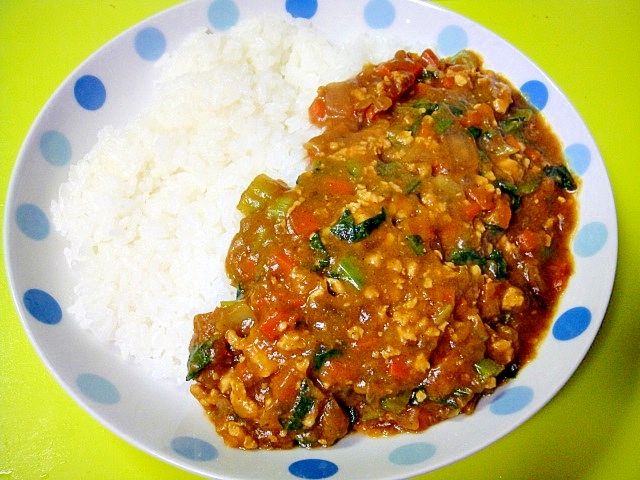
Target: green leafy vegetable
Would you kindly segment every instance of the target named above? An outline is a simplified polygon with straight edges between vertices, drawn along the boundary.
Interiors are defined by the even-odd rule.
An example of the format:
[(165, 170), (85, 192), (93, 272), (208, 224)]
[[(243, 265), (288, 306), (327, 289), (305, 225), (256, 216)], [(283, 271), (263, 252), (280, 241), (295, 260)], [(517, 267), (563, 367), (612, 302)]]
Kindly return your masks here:
[(336, 348), (328, 349), (325, 345), (321, 345), (317, 352), (315, 353), (314, 358), (313, 365), (315, 370), (319, 370), (326, 361), (330, 359), (342, 355), (342, 348)]
[(494, 248), (488, 257), (486, 264), (486, 269), (497, 279), (503, 279), (507, 278), (507, 264), (500, 250)]
[(485, 258), (477, 252), (471, 249), (465, 249), (467, 248), (455, 250), (451, 255), (451, 261), (456, 265), (477, 264), (483, 266), (486, 262)]
[(346, 281), (359, 290), (365, 285), (365, 277), (355, 259), (351, 256), (347, 255), (339, 261), (334, 271), (330, 272), (330, 276)]
[(359, 242), (365, 239), (386, 220), (386, 215), (384, 207), (379, 214), (367, 219), (357, 224), (350, 210), (345, 210), (339, 219), (330, 229), (331, 233), (338, 238), (349, 243), (354, 243)]
[(526, 123), (530, 119), (532, 115), (532, 111), (529, 109), (516, 109), (511, 116), (504, 118), (500, 123), (501, 129), (503, 133), (516, 133), (522, 131)]
[(310, 239), (310, 245), (313, 250), (320, 252), (326, 252), (326, 248), (323, 243), (320, 236), (319, 232), (314, 232), (316, 233), (313, 233)]
[(418, 77), (417, 81), (421, 83), (427, 82), (430, 80), (439, 78), (438, 77), (438, 72), (436, 71), (425, 68), (422, 72), (420, 76)]
[(440, 108), (438, 103), (429, 102), (428, 100), (421, 99), (412, 104), (412, 107), (417, 110), (415, 119), (413, 123), (410, 128), (411, 136), (415, 136), (421, 124), (423, 118), (428, 115), (431, 115)]
[(425, 109), (424, 115), (432, 115), (435, 111), (439, 109), (439, 104), (422, 99), (412, 104), (413, 108), (421, 109)]
[(290, 416), (286, 419), (281, 419), (281, 424), (287, 431), (302, 429), (304, 417), (310, 412), (314, 405), (315, 401), (311, 394), (310, 387), (306, 378), (301, 381), (300, 390), (297, 397)]
[(331, 259), (327, 252), (326, 248), (321, 239), (319, 232), (314, 232), (309, 241), (309, 245), (314, 252), (315, 262), (311, 268), (311, 271), (318, 272), (329, 266), (331, 263)]
[(566, 167), (562, 165), (548, 165), (543, 168), (543, 173), (554, 180), (554, 181), (559, 187), (571, 192), (576, 190), (577, 186), (572, 176)]
[(525, 195), (530, 194), (536, 191), (539, 187), (543, 176), (539, 174), (529, 179), (525, 182), (520, 184), (517, 188), (518, 194)]
[(488, 271), (497, 279), (502, 279), (507, 278), (507, 264), (501, 252), (495, 247), (486, 258), (475, 250), (463, 248), (455, 251), (451, 254), (451, 261), (456, 265), (464, 265), (475, 264), (481, 267), (484, 272)]
[(186, 381), (190, 381), (197, 377), (200, 372), (209, 365), (213, 357), (211, 350), (215, 339), (209, 339), (203, 343), (192, 348), (189, 353), (188, 364), (188, 373), (186, 377)]
[(460, 409), (456, 398), (468, 396), (471, 392), (465, 389), (455, 389), (450, 395), (437, 398), (432, 398), (427, 395), (424, 385), (420, 385), (410, 392), (411, 394), (408, 403), (410, 405), (416, 406), (428, 401), (448, 406), (453, 409)]
[(407, 242), (412, 250), (416, 255), (421, 256), (425, 254), (426, 250), (423, 239), (420, 235), (407, 235), (406, 238)]
[(477, 139), (478, 146), (487, 153), (498, 156), (507, 156), (518, 152), (518, 149), (508, 144), (505, 140), (501, 131), (497, 128), (493, 128), (495, 129), (483, 131), (481, 135)]
[(480, 128), (473, 126), (469, 127), (468, 126), (467, 130), (471, 136), (475, 139), (479, 138), (482, 133), (482, 131)]
[(438, 109), (431, 114), (431, 115), (434, 120), (434, 129), (436, 133), (441, 134), (445, 132), (452, 126), (454, 122), (454, 118), (453, 114), (449, 108), (438, 108)]
[(517, 187), (503, 179), (498, 179), (494, 182), (494, 186), (506, 194), (511, 198), (512, 205), (512, 209), (515, 211), (520, 207), (522, 199)]

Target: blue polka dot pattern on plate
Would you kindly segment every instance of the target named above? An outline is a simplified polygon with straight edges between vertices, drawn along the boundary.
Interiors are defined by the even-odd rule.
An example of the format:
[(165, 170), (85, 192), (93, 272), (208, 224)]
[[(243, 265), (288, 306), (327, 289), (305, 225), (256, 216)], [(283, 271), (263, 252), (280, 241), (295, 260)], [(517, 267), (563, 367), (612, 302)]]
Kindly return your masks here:
[(28, 289), (23, 295), (23, 303), (28, 312), (37, 320), (48, 325), (57, 325), (62, 319), (62, 311), (58, 302), (48, 293), (39, 289)]
[(303, 479), (323, 479), (328, 478), (336, 474), (339, 470), (337, 465), (330, 461), (319, 459), (304, 459), (292, 463), (288, 468), (289, 472), (296, 477)]
[(532, 388), (527, 386), (515, 386), (517, 387), (508, 388), (499, 393), (492, 402), (490, 406), (490, 411), (496, 415), (508, 415), (518, 412), (527, 406), (533, 400), (534, 392)]
[(40, 138), (39, 144), (39, 148), (42, 155), (47, 162), (55, 166), (60, 166), (64, 165), (70, 161), (72, 153), (71, 145), (66, 136), (59, 132), (54, 130), (50, 130), (43, 133)]
[(436, 447), (430, 443), (424, 442), (416, 442), (394, 449), (389, 455), (390, 462), (397, 465), (410, 465), (423, 462), (434, 456), (436, 452)]
[(76, 384), (84, 396), (98, 403), (108, 405), (117, 404), (120, 400), (120, 394), (115, 385), (105, 378), (99, 375), (91, 373), (81, 373), (76, 380)]
[(209, 6), (207, 13), (209, 22), (216, 29), (224, 31), (229, 29), (237, 23), (239, 19), (239, 8), (233, 0), (214, 0)]
[(198, 461), (208, 461), (216, 459), (218, 455), (216, 448), (208, 442), (200, 439), (188, 436), (180, 436), (172, 439), (171, 442), (171, 449), (178, 454), (186, 459)]
[(76, 100), (81, 107), (87, 110), (94, 111), (100, 109), (105, 103), (107, 95), (106, 89), (102, 81), (98, 77), (91, 75), (84, 75), (75, 82), (74, 89), (74, 93)]
[(148, 61), (154, 61), (160, 58), (164, 53), (166, 49), (166, 40), (164, 34), (158, 29), (154, 27), (148, 27), (141, 30), (136, 34), (134, 44), (136, 51), (141, 58)]
[(532, 105), (539, 110), (543, 110), (547, 104), (549, 95), (548, 90), (544, 83), (537, 80), (530, 80), (523, 84), (520, 89), (521, 91)]
[(437, 39), (437, 49), (440, 54), (446, 56), (452, 55), (468, 47), (468, 37), (466, 31), (462, 28), (456, 25), (449, 25), (441, 30)]
[(554, 323), (552, 331), (553, 337), (561, 341), (567, 341), (575, 338), (581, 335), (588, 327), (591, 321), (592, 316), (590, 310), (585, 307), (574, 307), (564, 312)]
[(392, 25), (395, 19), (395, 7), (387, 0), (369, 0), (364, 9), (364, 17), (367, 25), (374, 29), (379, 29), (386, 28)]
[(583, 144), (577, 143), (566, 147), (564, 154), (568, 161), (569, 166), (573, 171), (579, 175), (583, 175), (588, 170), (591, 160), (591, 151)]
[(580, 257), (591, 257), (600, 251), (606, 243), (608, 238), (608, 229), (603, 223), (596, 221), (583, 225), (577, 233), (573, 243), (573, 249), (575, 254)]
[(43, 240), (49, 235), (50, 227), (48, 219), (45, 213), (37, 206), (32, 204), (25, 203), (18, 206), (15, 213), (15, 220), (20, 230), (28, 237), (34, 240)]
[(297, 18), (302, 18), (309, 19), (313, 17), (317, 12), (318, 4), (317, 0), (286, 0), (285, 6), (286, 10), (292, 17)]

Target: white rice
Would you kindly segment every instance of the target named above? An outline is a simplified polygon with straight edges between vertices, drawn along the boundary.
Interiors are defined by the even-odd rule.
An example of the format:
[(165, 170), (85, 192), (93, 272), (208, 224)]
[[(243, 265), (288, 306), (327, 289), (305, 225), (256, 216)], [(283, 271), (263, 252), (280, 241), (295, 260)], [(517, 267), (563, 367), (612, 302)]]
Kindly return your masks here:
[(235, 207), (242, 191), (256, 175), (263, 172), (291, 183), (306, 166), (302, 144), (318, 132), (310, 124), (306, 113), (319, 85), (353, 76), (368, 61), (378, 62), (390, 57), (399, 46), (369, 38), (353, 38), (347, 45), (335, 46), (306, 20), (270, 16), (243, 21), (226, 34), (196, 31), (175, 51), (160, 59), (152, 106), (124, 128), (103, 127), (94, 148), (70, 169), (68, 181), (61, 186), (58, 200), (51, 205), (54, 227), (69, 242), (65, 254), (77, 278), (76, 298), (69, 310), (80, 326), (93, 332), (101, 341), (114, 344), (121, 354), (145, 366), (154, 377), (184, 379), (194, 314), (212, 310), (220, 300), (234, 297), (223, 267), (228, 247), (241, 219)]

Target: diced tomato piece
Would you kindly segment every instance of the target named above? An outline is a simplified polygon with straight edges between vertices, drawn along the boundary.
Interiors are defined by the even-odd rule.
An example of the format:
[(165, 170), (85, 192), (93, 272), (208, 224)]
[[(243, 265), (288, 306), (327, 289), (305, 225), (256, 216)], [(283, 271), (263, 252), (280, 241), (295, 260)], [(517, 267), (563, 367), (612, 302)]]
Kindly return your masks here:
[(541, 157), (541, 153), (536, 149), (532, 147), (526, 147), (524, 152), (525, 156), (535, 162), (539, 161)]
[(467, 201), (463, 206), (463, 214), (468, 221), (472, 220), (481, 213), (482, 209), (475, 201)]
[(410, 234), (419, 235), (424, 243), (427, 244), (436, 238), (435, 230), (432, 225), (425, 221), (423, 217), (419, 216), (407, 218), (406, 220), (407, 230)]
[(324, 365), (320, 373), (321, 380), (329, 385), (344, 384), (353, 380), (356, 376), (355, 370), (339, 360), (333, 359)]
[(257, 265), (257, 259), (250, 255), (244, 255), (240, 257), (237, 263), (237, 267), (240, 273), (246, 278), (253, 278)]
[(406, 379), (410, 374), (410, 369), (406, 362), (402, 358), (398, 357), (394, 357), (389, 360), (388, 371), (389, 375), (395, 379)]
[(508, 228), (512, 214), (511, 207), (507, 196), (503, 194), (497, 198), (494, 208), (491, 210), (485, 218), (486, 222), (504, 229)]
[(354, 186), (349, 180), (335, 177), (328, 177), (323, 181), (324, 188), (328, 193), (332, 193), (338, 195), (350, 195), (354, 193)]
[(432, 172), (434, 176), (448, 173), (448, 168), (442, 163), (435, 163), (432, 167)]
[(566, 285), (568, 279), (572, 272), (572, 267), (571, 263), (567, 262), (560, 261), (556, 261), (548, 265), (547, 269), (550, 280), (550, 283), (555, 290), (561, 292)]
[(478, 186), (474, 186), (466, 192), (468, 198), (479, 205), (482, 210), (489, 210), (494, 208), (494, 192), (489, 191), (483, 184)]
[(431, 87), (428, 85), (424, 83), (416, 83), (414, 87), (414, 96), (418, 98), (423, 97), (430, 91)]
[(306, 238), (320, 229), (321, 225), (315, 217), (313, 212), (303, 206), (305, 205), (300, 205), (293, 210), (290, 214), (289, 217), (290, 224), (295, 233)]
[(468, 109), (460, 118), (460, 123), (463, 127), (468, 128), (473, 126), (476, 127), (480, 127), (483, 122), (483, 115), (479, 110), (475, 109)]
[(445, 304), (451, 305), (455, 305), (456, 289), (452, 286), (442, 286), (439, 290), (439, 299)]
[(541, 246), (543, 241), (542, 236), (538, 233), (530, 229), (525, 229), (517, 235), (515, 239), (515, 243), (521, 251), (531, 253), (537, 250)]
[(505, 136), (505, 142), (510, 146), (513, 148), (520, 150), (521, 146), (521, 145), (517, 138), (512, 134), (509, 134)]
[(283, 322), (289, 324), (295, 322), (296, 315), (286, 310), (277, 310), (268, 314), (259, 324), (259, 331), (269, 340), (275, 341), (279, 339), (282, 333), (280, 326)]
[(421, 56), (423, 60), (428, 64), (426, 65), (433, 65), (438, 66), (439, 64), (439, 60), (436, 54), (430, 49), (426, 49), (422, 54)]
[(326, 110), (326, 104), (324, 99), (320, 97), (316, 97), (309, 107), (308, 111), (310, 120), (313, 124), (317, 125), (321, 125), (325, 120), (327, 115)]
[(269, 265), (271, 270), (279, 274), (284, 275), (289, 275), (294, 268), (295, 264), (292, 258), (283, 250), (277, 250), (271, 257)]
[(295, 368), (286, 368), (286, 365), (274, 375), (270, 383), (271, 393), (275, 399), (286, 404), (294, 402), (298, 393), (298, 383), (303, 377), (301, 373)]
[(445, 76), (442, 82), (443, 87), (448, 89), (453, 88), (455, 84), (455, 80), (454, 77), (450, 76)]

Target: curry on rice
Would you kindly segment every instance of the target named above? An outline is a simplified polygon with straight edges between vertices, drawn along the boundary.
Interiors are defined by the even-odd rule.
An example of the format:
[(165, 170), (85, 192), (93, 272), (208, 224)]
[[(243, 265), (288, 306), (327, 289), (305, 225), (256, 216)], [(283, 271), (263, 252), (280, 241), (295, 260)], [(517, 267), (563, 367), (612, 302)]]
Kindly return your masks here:
[(325, 130), (306, 144), (310, 165), (293, 187), (260, 174), (242, 195), (238, 207), (245, 216), (229, 250), (226, 267), (238, 296), (195, 318), (187, 379), (196, 381), (190, 388), (228, 445), (246, 449), (330, 446), (353, 430), (376, 436), (419, 431), (460, 413), (472, 413), (479, 399), (518, 373), (519, 369), (534, 356), (573, 269), (569, 243), (577, 218), (576, 183), (566, 167), (559, 142), (541, 116), (505, 78), (483, 68), (480, 58), (470, 50), (442, 60), (428, 49), (421, 54), (399, 51), (389, 62), (367, 66), (353, 79), (321, 86), (309, 110), (311, 121)]

